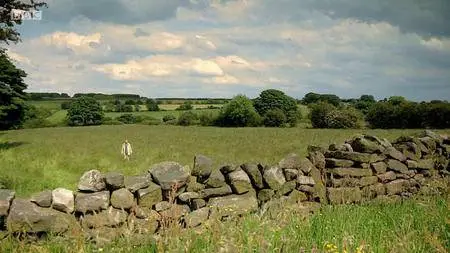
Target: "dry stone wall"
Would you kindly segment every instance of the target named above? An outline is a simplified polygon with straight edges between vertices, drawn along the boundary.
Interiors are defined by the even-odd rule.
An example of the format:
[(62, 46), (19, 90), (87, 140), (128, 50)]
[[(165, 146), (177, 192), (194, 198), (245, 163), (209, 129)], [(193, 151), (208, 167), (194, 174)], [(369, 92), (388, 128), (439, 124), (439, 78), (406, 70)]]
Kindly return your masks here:
[(309, 146), (307, 159), (294, 154), (289, 154), (277, 164), (269, 165), (246, 163), (239, 165), (227, 164), (214, 169), (212, 159), (202, 155), (195, 156), (192, 169), (175, 162), (163, 162), (155, 165), (142, 175), (128, 176), (115, 172), (102, 173), (96, 170), (88, 171), (81, 176), (76, 192), (62, 188), (40, 192), (27, 199), (15, 198), (14, 190), (0, 189), (0, 229), (12, 233), (64, 233), (77, 226), (87, 237), (99, 242), (111, 240), (119, 236), (137, 234), (154, 234), (168, 222), (178, 222), (188, 228), (199, 226), (209, 219), (221, 219), (263, 210), (268, 211), (274, 206), (285, 205), (314, 208), (321, 204), (335, 204), (358, 203), (377, 198), (405, 198), (417, 193), (429, 178), (450, 178), (450, 139), (427, 130), (417, 136), (401, 137), (392, 143), (384, 139), (368, 135), (359, 135), (341, 144), (332, 144), (328, 148)]

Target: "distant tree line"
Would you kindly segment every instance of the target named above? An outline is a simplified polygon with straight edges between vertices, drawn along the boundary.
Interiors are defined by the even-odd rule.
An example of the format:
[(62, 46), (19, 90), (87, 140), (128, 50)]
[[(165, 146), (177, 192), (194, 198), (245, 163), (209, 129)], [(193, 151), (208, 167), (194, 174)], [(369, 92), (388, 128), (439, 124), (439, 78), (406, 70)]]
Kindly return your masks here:
[(72, 98), (66, 93), (42, 93), (30, 92), (28, 93), (27, 94), (27, 99), (30, 100), (38, 101), (39, 100), (58, 99), (65, 99)]
[(421, 128), (450, 128), (450, 103), (447, 101), (435, 100), (428, 102), (423, 101), (419, 103), (408, 100), (401, 96), (392, 96), (379, 101), (376, 101), (372, 95), (363, 95), (358, 99), (339, 99), (339, 97), (333, 95), (309, 93), (302, 99), (302, 103), (307, 105), (310, 109), (310, 117), (313, 128), (359, 128), (365, 125), (372, 128), (392, 129)]

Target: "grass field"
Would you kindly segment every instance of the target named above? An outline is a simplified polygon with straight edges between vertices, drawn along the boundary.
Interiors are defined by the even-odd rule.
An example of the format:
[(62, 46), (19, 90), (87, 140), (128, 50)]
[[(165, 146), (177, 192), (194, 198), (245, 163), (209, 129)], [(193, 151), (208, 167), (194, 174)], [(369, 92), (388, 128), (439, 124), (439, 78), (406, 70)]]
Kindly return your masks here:
[[(334, 142), (341, 142), (358, 133), (369, 133), (392, 140), (400, 135), (414, 133), (420, 130), (337, 130), (290, 128), (233, 128), (158, 126), (132, 125), (122, 125), (118, 126), (102, 126), (86, 127), (30, 129), (4, 132), (0, 132), (0, 181), (17, 191), (19, 196), (26, 196), (31, 193), (60, 186), (75, 189), (78, 179), (83, 172), (92, 169), (98, 169), (102, 171), (119, 171), (128, 175), (144, 173), (152, 164), (169, 160), (192, 166), (194, 154), (200, 153), (211, 157), (215, 162), (215, 166), (226, 163), (262, 162), (268, 164), (277, 162), (289, 153), (294, 152), (305, 156), (307, 146), (311, 144), (327, 145)], [(133, 146), (134, 152), (132, 160), (128, 162), (123, 161), (120, 152), (121, 143), (127, 137)]]
[[(216, 167), (224, 163), (261, 162), (267, 164), (274, 164), (292, 151), (304, 156), (308, 145), (324, 145), (341, 142), (359, 133), (369, 133), (392, 140), (401, 135), (409, 135), (422, 130), (339, 130), (288, 128), (233, 128), (121, 125), (111, 126), (31, 129), (0, 132), (0, 182), (17, 191), (18, 197), (27, 197), (40, 190), (64, 187), (75, 190), (79, 177), (87, 170), (98, 169), (103, 172), (116, 171), (129, 175), (145, 173), (152, 164), (163, 161), (175, 161), (192, 166), (194, 154), (202, 153), (214, 159)], [(450, 248), (450, 200), (446, 194), (440, 197), (413, 199), (402, 203), (390, 204), (372, 203), (359, 206), (353, 205), (332, 207), (327, 205), (318, 213), (311, 217), (305, 218), (287, 210), (280, 210), (276, 218), (257, 215), (247, 215), (237, 222), (211, 223), (198, 230), (182, 231), (174, 229), (154, 240), (149, 237), (138, 239), (124, 239), (104, 249), (103, 252), (220, 252), (221, 247), (229, 248), (227, 252), (300, 252), (304, 249), (308, 252), (343, 252), (343, 246), (350, 252), (448, 252)], [(0, 241), (0, 252), (98, 252), (80, 239), (51, 238), (39, 243), (28, 244), (9, 237)], [(123, 161), (120, 155), (120, 145), (125, 138), (129, 139), (135, 152), (131, 161)], [(436, 131), (449, 134), (450, 130)], [(333, 250), (334, 244), (339, 251)], [(326, 244), (331, 249), (326, 251)]]
[[(130, 114), (150, 117), (162, 120), (162, 118), (166, 115), (172, 115), (176, 117), (177, 117), (182, 113), (186, 111), (166, 110), (168, 111), (147, 111), (133, 112), (129, 112)], [(50, 123), (57, 124), (63, 123), (67, 114), (67, 110), (58, 110), (53, 114), (49, 117), (47, 119)], [(123, 114), (128, 114), (125, 112), (107, 112), (109, 113), (105, 113), (105, 117), (110, 117), (114, 119), (118, 117)], [(219, 109), (200, 109), (198, 110), (193, 110), (193, 112), (200, 113), (205, 112), (218, 113)]]

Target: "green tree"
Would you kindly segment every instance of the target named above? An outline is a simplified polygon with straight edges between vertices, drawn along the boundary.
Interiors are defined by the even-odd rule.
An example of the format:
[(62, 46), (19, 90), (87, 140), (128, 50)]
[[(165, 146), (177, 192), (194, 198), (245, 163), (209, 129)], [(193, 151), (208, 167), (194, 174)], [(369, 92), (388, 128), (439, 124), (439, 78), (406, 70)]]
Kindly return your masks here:
[(311, 104), (310, 106), (311, 110), (310, 111), (310, 115), (309, 115), (313, 128), (327, 128), (328, 126), (327, 119), (327, 115), (331, 113), (332, 111), (336, 110), (336, 107), (326, 102), (317, 102), (319, 103)]
[(16, 25), (21, 25), (23, 21), (19, 20), (11, 20), (11, 10), (14, 9), (26, 10), (28, 11), (33, 10), (37, 10), (41, 7), (46, 7), (47, 5), (45, 2), (32, 0), (31, 1), (11, 0), (1, 0), (2, 3), (0, 11), (0, 40), (8, 44), (10, 42), (17, 43), (21, 41), (20, 37), (20, 33), (16, 29)]
[(177, 108), (175, 109), (178, 110), (192, 110), (193, 108), (192, 102), (191, 101), (187, 101), (185, 102)]
[(98, 125), (102, 123), (102, 121), (104, 114), (100, 103), (93, 98), (89, 97), (79, 97), (73, 102), (72, 102), (68, 111), (67, 118), (68, 124), (72, 126)]
[(281, 110), (286, 117), (286, 122), (292, 125), (295, 125), (299, 118), (299, 114), (297, 104), (295, 99), (291, 97), (286, 95), (286, 94), (279, 90), (273, 89), (269, 89), (261, 92), (258, 98), (254, 99), (254, 106), (256, 110), (261, 116), (265, 117), (267, 112), (271, 110), (277, 109)]
[(148, 111), (159, 111), (160, 109), (156, 100), (152, 99), (148, 99), (146, 102), (146, 104)]
[(4, 50), (0, 50), (0, 130), (5, 130), (20, 127), (23, 122), (25, 115), (25, 103), (26, 95), (24, 91), (27, 87), (23, 79), (27, 76), (24, 71), (15, 67), (15, 66), (9, 58)]
[(402, 96), (391, 96), (390, 98), (389, 96), (388, 102), (392, 104), (393, 105), (399, 105), (408, 101)]
[(125, 105), (135, 105), (136, 103), (136, 101), (131, 99), (129, 99), (125, 101)]
[(270, 127), (280, 127), (284, 125), (287, 121), (287, 117), (286, 116), (282, 110), (278, 108), (274, 108), (276, 109), (271, 109), (268, 111), (266, 113), (264, 117), (264, 125)]
[(335, 106), (339, 106), (341, 102), (341, 100), (337, 95), (331, 94), (318, 94), (310, 92), (311, 93), (307, 93), (302, 100), (303, 104), (307, 104), (305, 105), (317, 103), (321, 101), (324, 102), (326, 102)]
[(369, 110), (376, 102), (373, 96), (371, 95), (362, 95), (358, 101), (354, 104), (355, 108), (359, 110), (364, 114), (368, 114), (367, 113)]
[(307, 105), (310, 104), (316, 103), (320, 101), (321, 96), (320, 94), (312, 93), (314, 92), (310, 92), (306, 94), (305, 95), (303, 99), (302, 98), (302, 103)]
[(372, 102), (372, 103), (376, 102), (376, 101), (373, 95), (361, 95), (360, 99), (358, 100), (366, 102)]
[(70, 108), (70, 103), (72, 102), (68, 101), (63, 102), (61, 104), (61, 108), (62, 110), (66, 110)]
[(195, 113), (191, 111), (186, 111), (188, 112), (184, 112), (179, 116), (178, 120), (178, 124), (182, 126), (185, 126), (194, 125), (198, 119), (198, 115)]
[(247, 97), (243, 95), (237, 95), (228, 103), (223, 106), (218, 117), (217, 122), (219, 126), (232, 127), (236, 127), (259, 126), (261, 119), (259, 115), (255, 109), (251, 100)]

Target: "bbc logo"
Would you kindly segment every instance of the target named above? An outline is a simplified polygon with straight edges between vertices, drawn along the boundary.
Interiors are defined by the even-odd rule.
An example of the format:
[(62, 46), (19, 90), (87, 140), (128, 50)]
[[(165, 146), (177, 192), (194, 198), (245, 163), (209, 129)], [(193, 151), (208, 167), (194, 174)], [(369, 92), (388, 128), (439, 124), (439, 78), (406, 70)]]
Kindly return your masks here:
[(11, 19), (14, 20), (42, 20), (42, 11), (38, 11), (34, 10), (28, 11), (17, 9), (12, 9), (11, 12)]

